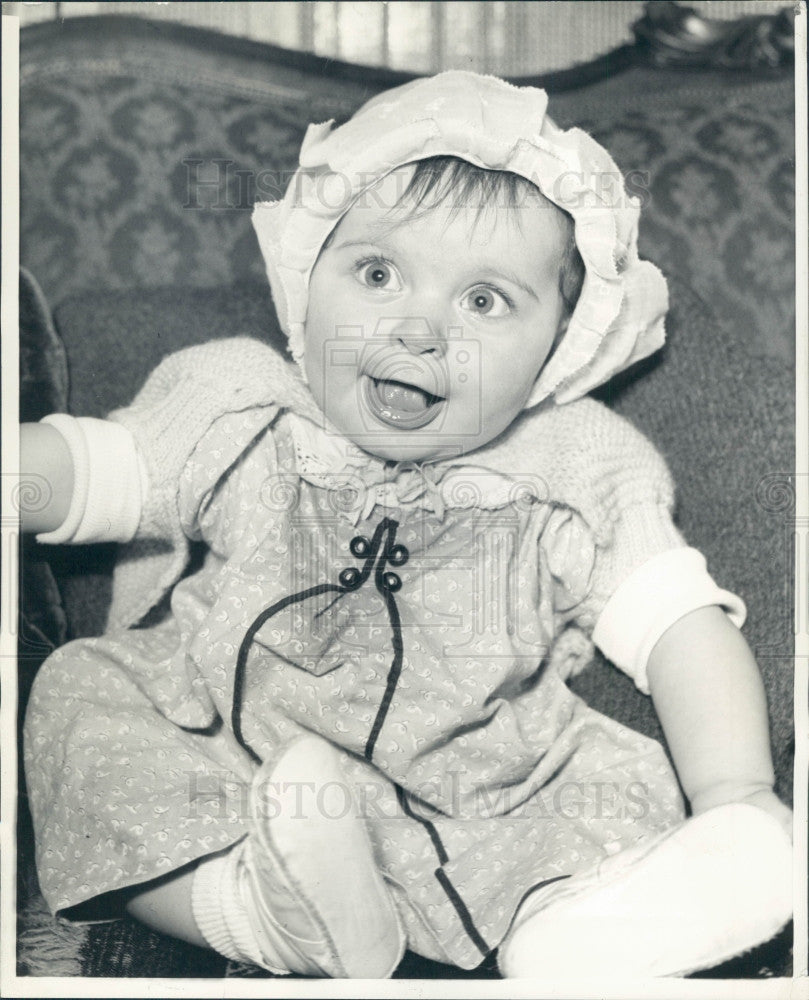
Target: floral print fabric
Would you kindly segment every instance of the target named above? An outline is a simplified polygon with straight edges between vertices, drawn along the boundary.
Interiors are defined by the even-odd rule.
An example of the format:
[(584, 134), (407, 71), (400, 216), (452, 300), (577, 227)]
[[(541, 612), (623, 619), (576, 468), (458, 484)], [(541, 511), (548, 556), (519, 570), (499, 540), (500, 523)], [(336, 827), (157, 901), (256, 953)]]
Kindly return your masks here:
[[(189, 463), (180, 483), (179, 506), (187, 530), (210, 546), (205, 567), (175, 587), (170, 617), (156, 625), (72, 643), (50, 656), (37, 677), (27, 719), (26, 761), (42, 891), (55, 911), (158, 877), (232, 844), (246, 833), (247, 791), (257, 761), (275, 754), (301, 730), (319, 733), (339, 747), (383, 872), (393, 888), (414, 952), (472, 968), (502, 939), (523, 894), (545, 879), (569, 875), (683, 817), (676, 781), (659, 745), (590, 710), (569, 691), (547, 657), (554, 637), (586, 607), (595, 551), (575, 513), (549, 504), (516, 501), (498, 510), (470, 508), (439, 514), (421, 507), (379, 507), (357, 522), (342, 491), (312, 485), (298, 473), (289, 421), (282, 417), (247, 450), (231, 473), (210, 491), (217, 455), (249, 416), (234, 414), (219, 420)], [(235, 712), (236, 664), (246, 633), (261, 622), (248, 644)], [(373, 571), (357, 583), (373, 554)]]

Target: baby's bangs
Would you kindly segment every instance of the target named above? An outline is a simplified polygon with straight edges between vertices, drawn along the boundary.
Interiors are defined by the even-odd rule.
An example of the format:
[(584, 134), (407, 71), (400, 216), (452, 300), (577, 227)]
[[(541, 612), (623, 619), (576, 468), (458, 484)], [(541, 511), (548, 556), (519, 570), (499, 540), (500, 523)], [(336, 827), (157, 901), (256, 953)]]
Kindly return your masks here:
[(478, 216), (488, 208), (516, 209), (532, 198), (545, 198), (536, 186), (517, 174), (506, 171), (485, 169), (455, 156), (435, 156), (416, 161), (411, 179), (396, 204), (397, 209), (406, 205), (415, 215), (432, 208), (449, 203), (452, 214), (470, 207), (476, 209)]
[(517, 209), (531, 199), (539, 199), (553, 210), (561, 225), (564, 243), (561, 261), (559, 286), (563, 301), (565, 316), (570, 316), (575, 308), (583, 286), (585, 267), (575, 240), (573, 220), (569, 214), (549, 200), (538, 187), (523, 177), (513, 172), (483, 168), (455, 156), (435, 156), (416, 161), (410, 181), (396, 203), (397, 208), (406, 208), (408, 217), (417, 216), (437, 206), (449, 202), (452, 215), (464, 208), (475, 207), (478, 221), (482, 213), (489, 208)]

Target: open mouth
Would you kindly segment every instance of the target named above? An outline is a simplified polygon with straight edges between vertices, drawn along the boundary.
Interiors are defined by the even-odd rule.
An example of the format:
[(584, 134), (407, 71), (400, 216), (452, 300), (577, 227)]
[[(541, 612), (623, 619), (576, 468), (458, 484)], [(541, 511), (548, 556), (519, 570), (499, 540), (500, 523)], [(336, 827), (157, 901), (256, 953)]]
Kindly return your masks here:
[(365, 398), (366, 402), (373, 415), (382, 422), (390, 426), (405, 429), (413, 429), (425, 426), (437, 417), (445, 400), (444, 397), (434, 395), (415, 385), (397, 380), (379, 379), (368, 376), (364, 379)]

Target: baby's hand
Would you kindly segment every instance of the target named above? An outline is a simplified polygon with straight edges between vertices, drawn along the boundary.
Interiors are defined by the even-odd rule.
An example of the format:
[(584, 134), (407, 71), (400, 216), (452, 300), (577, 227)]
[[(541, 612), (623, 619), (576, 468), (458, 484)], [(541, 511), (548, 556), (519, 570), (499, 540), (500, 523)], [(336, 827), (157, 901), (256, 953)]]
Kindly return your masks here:
[(20, 427), (20, 464), (21, 496), (41, 497), (43, 502), (30, 505), (22, 504), (20, 508), (20, 522), (22, 531), (34, 533), (52, 532), (62, 525), (69, 512), (74, 488), (74, 473), (72, 457), (64, 437), (55, 427), (42, 423), (22, 423)]
[(700, 800), (692, 801), (692, 812), (696, 815), (718, 805), (730, 802), (743, 802), (760, 808), (771, 815), (783, 828), (792, 841), (793, 835), (793, 817), (792, 810), (783, 803), (770, 788), (761, 787), (751, 790), (738, 789), (735, 793), (723, 794), (720, 799), (713, 795), (709, 801), (707, 796)]

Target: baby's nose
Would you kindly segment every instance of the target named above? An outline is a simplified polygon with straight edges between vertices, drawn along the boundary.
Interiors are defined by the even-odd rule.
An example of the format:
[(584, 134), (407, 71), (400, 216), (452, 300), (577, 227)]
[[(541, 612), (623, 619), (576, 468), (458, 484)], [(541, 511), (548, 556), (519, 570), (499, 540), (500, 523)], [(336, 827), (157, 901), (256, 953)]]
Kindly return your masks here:
[(393, 318), (380, 322), (380, 326), (385, 326), (383, 333), (389, 341), (401, 343), (408, 352), (415, 355), (428, 354), (443, 356), (446, 350), (446, 332), (442, 329), (442, 324), (431, 322), (424, 316), (410, 316)]

